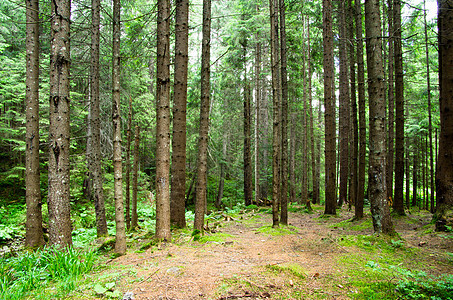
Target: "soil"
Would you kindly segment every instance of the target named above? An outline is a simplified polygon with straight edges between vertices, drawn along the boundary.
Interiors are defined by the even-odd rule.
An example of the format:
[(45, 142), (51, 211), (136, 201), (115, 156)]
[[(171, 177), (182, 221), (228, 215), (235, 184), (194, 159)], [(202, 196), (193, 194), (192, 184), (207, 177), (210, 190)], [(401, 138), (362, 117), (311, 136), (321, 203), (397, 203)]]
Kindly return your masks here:
[[(364, 226), (363, 230), (357, 231), (334, 225), (352, 218), (353, 212), (342, 210), (337, 217), (323, 218), (320, 206), (313, 214), (301, 213), (289, 213), (290, 226), (285, 228), (292, 233), (277, 235), (272, 235), (265, 231), (272, 222), (270, 214), (254, 212), (239, 216), (234, 219), (223, 220), (213, 236), (212, 241), (202, 243), (194, 240), (188, 231), (175, 235), (171, 243), (165, 243), (141, 253), (131, 253), (108, 262), (114, 269), (118, 269), (117, 287), (137, 299), (309, 299), (350, 299), (358, 292), (355, 287), (344, 283), (341, 279), (350, 276), (337, 266), (339, 257), (361, 250), (340, 245), (339, 240), (348, 235), (372, 235), (372, 226)], [(431, 265), (430, 272), (435, 275), (452, 273), (452, 261), (446, 253), (453, 253), (453, 240), (450, 232), (447, 236), (432, 231), (430, 214), (417, 213), (394, 219), (395, 228), (404, 242), (404, 247), (418, 248), (426, 259), (426, 263)], [(292, 274), (278, 272), (291, 265)], [(297, 289), (302, 296), (294, 296)], [(298, 272), (294, 272), (294, 266), (299, 266)], [(298, 279), (304, 278), (302, 285)]]

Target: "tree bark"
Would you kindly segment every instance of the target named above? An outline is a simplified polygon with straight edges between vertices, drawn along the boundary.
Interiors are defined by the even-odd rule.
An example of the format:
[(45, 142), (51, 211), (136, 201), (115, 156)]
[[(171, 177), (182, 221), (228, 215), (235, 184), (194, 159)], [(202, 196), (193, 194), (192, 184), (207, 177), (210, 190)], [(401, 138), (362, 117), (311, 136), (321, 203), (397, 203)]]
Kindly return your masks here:
[(70, 119), (70, 100), (69, 90), (70, 86), (69, 82), (70, 62), (70, 15), (71, 5), (70, 0), (56, 0), (51, 2), (51, 13), (53, 17), (51, 24), (50, 84), (49, 129), (49, 149), (48, 198), (49, 220), (49, 241), (51, 245), (59, 245), (67, 247), (72, 245), (70, 210), (70, 165), (69, 161)]
[(156, 113), (157, 117), (156, 132), (156, 208), (156, 232), (155, 236), (157, 240), (171, 241), (170, 216), (170, 178), (169, 174), (170, 164), (170, 51), (170, 0), (158, 0), (158, 6), (157, 29), (157, 46), (156, 101)]
[(394, 159), (396, 154), (394, 150), (395, 140), (395, 91), (394, 64), (395, 52), (394, 47), (395, 43), (394, 16), (394, 0), (387, 0), (388, 10), (388, 31), (389, 35), (388, 44), (388, 108), (387, 131), (388, 132), (387, 139), (387, 148), (388, 150), (386, 160), (386, 172), (387, 200), (394, 197), (393, 189)]
[(378, 0), (368, 0), (365, 4), (366, 40), (367, 62), (369, 79), (368, 80), (370, 134), (369, 139), (370, 150), (368, 183), (369, 195), (374, 231), (378, 234), (382, 233), (392, 235), (395, 233), (390, 215), (389, 205), (386, 197), (385, 164), (385, 121), (385, 104), (384, 71), (382, 59), (382, 42), (380, 8)]
[(359, 144), (358, 167), (357, 195), (355, 205), (355, 213), (354, 218), (357, 220), (363, 218), (364, 197), (365, 191), (365, 181), (366, 159), (366, 149), (367, 145), (366, 136), (365, 97), (365, 78), (363, 54), (362, 6), (360, 1), (355, 1), (356, 34), (357, 44), (357, 66), (358, 72), (357, 76), (358, 86), (359, 128)]
[(204, 228), (204, 215), (206, 210), (207, 200), (207, 153), (208, 141), (209, 123), (210, 101), (210, 53), (211, 31), (211, 0), (203, 0), (203, 18), (202, 41), (202, 55), (201, 78), (201, 93), (200, 116), (199, 138), (198, 143), (197, 170), (196, 201), (195, 212), (194, 229), (203, 232)]
[(132, 230), (138, 227), (137, 203), (138, 191), (138, 176), (139, 154), (140, 131), (139, 126), (135, 126), (135, 130), (134, 153), (133, 175), (132, 194), (132, 198), (131, 221), (131, 228)]
[(281, 164), (282, 168), (281, 181), (281, 206), (280, 223), (284, 225), (288, 225), (288, 137), (287, 129), (288, 127), (288, 93), (287, 70), (287, 54), (286, 31), (286, 7), (285, 0), (279, 0), (280, 12), (280, 26), (281, 70), (281, 89), (282, 93), (281, 130), (282, 133), (281, 138), (282, 155)]
[(181, 228), (186, 227), (185, 210), (186, 169), (186, 118), (187, 96), (188, 58), (188, 31), (189, 9), (189, 0), (176, 0), (176, 7), (175, 42), (175, 59), (174, 92), (173, 123), (173, 141), (172, 145), (173, 149), (172, 155), (171, 198), (170, 208), (171, 214), (171, 222)]
[(129, 107), (128, 116), (127, 131), (126, 154), (126, 188), (125, 209), (126, 223), (126, 227), (129, 231), (131, 229), (131, 225), (130, 204), (130, 179), (131, 165), (130, 161), (131, 143), (131, 138), (132, 132), (131, 134), (132, 126), (132, 99), (133, 98), (129, 97)]
[(90, 171), (93, 181), (92, 193), (91, 198), (93, 199), (95, 207), (97, 235), (99, 237), (108, 235), (105, 208), (103, 188), (102, 159), (101, 150), (100, 127), (100, 92), (99, 88), (100, 74), (99, 68), (100, 50), (100, 0), (92, 0), (92, 13), (91, 52), (90, 81), (90, 109), (91, 117), (90, 121), (91, 137), (90, 141), (91, 147), (90, 159), (91, 165)]
[(121, 136), (120, 85), (120, 12), (120, 0), (113, 0), (113, 48), (112, 77), (112, 110), (113, 132), (113, 155), (114, 177), (114, 188), (115, 210), (116, 235), (115, 252), (121, 255), (126, 254), (126, 239), (123, 201), (122, 180), (122, 150), (121, 145), (122, 141)]
[(226, 164), (225, 162), (227, 158), (227, 153), (228, 135), (226, 131), (226, 129), (224, 129), (225, 131), (223, 136), (222, 147), (222, 159), (220, 163), (221, 169), (218, 191), (215, 205), (217, 209), (221, 209), (222, 205), (222, 201), (224, 190), (224, 184), (225, 174)]
[(278, 13), (275, 8), (274, 0), (269, 0), (270, 12), (271, 60), (272, 84), (273, 110), (273, 124), (272, 169), (272, 203), (273, 227), (279, 227), (279, 196), (280, 187), (279, 172), (280, 164), (279, 159), (280, 145), (279, 140), (280, 130), (280, 120), (279, 116), (280, 106), (279, 99), (278, 70), (279, 66), (278, 49), (279, 44), (278, 41)]
[(404, 93), (403, 70), (402, 38), (401, 17), (401, 0), (394, 0), (394, 10), (395, 48), (395, 109), (396, 107), (395, 116), (396, 117), (395, 128), (395, 191), (393, 203), (393, 210), (400, 215), (405, 215), (404, 208), (404, 199), (403, 195), (404, 183)]
[(412, 198), (412, 205), (413, 207), (417, 206), (418, 188), (418, 154), (417, 139), (416, 137), (414, 143), (413, 158), (413, 177), (412, 181), (413, 185)]
[[(311, 139), (310, 141), (311, 151), (310, 149), (311, 155), (311, 164), (312, 186), (312, 198), (311, 200), (314, 204), (314, 194), (316, 178), (316, 161), (315, 148), (314, 125), (313, 109), (312, 84), (312, 72), (311, 63), (312, 55), (311, 57), (310, 36), (310, 19), (307, 15), (307, 41), (308, 47), (307, 52), (308, 64), (307, 62), (308, 76), (308, 93), (309, 125), (309, 130)], [(311, 210), (311, 205), (310, 208)]]
[(348, 200), (347, 193), (348, 189), (349, 165), (349, 155), (350, 113), (349, 79), (348, 72), (348, 59), (346, 33), (346, 23), (345, 18), (346, 12), (345, 1), (340, 1), (339, 14), (340, 23), (339, 26), (339, 36), (340, 40), (339, 51), (339, 106), (340, 104), (339, 112), (340, 158), (340, 183), (338, 207), (340, 207)]
[(333, 42), (332, 17), (332, 4), (331, 0), (323, 0), (323, 44), (324, 88), (325, 114), (325, 198), (325, 214), (336, 214), (336, 133), (335, 116), (334, 85), (334, 65)]
[(246, 60), (247, 46), (247, 41), (245, 37), (242, 42), (243, 49), (244, 77), (244, 103), (243, 101), (244, 108), (243, 113), (244, 119), (243, 123), (244, 137), (244, 148), (243, 152), (244, 166), (243, 172), (244, 176), (244, 195), (245, 205), (247, 206), (252, 204), (253, 189), (252, 176), (252, 167), (251, 144), (251, 96), (250, 85), (247, 79), (247, 64)]
[(430, 195), (431, 213), (435, 213), (435, 203), (434, 192), (435, 188), (434, 183), (434, 166), (433, 141), (432, 125), (431, 90), (430, 72), (429, 59), (428, 36), (427, 23), (426, 0), (422, 3), (424, 4), (424, 24), (425, 46), (426, 68), (427, 75), (428, 109), (428, 124), (429, 146), (430, 168), (430, 175), (429, 173), (430, 181), (430, 191), (431, 191)]
[(290, 139), (290, 144), (289, 167), (289, 199), (290, 203), (292, 203), (296, 202), (296, 186), (295, 169), (296, 163), (295, 159), (296, 151), (296, 114), (294, 111), (291, 115), (290, 124), (291, 122)]
[(26, 122), (26, 135), (25, 140), (26, 144), (25, 159), (25, 177), (27, 217), (26, 222), (26, 234), (25, 245), (29, 248), (37, 248), (43, 246), (44, 242), (42, 226), (42, 206), (40, 186), (39, 153), (39, 54), (39, 0), (26, 0), (26, 96), (25, 100)]
[[(261, 120), (260, 115), (261, 111), (261, 44), (258, 40), (259, 36), (257, 32), (254, 37), (257, 41), (255, 48), (255, 203), (258, 203), (260, 198), (260, 171), (261, 165), (260, 160), (260, 156), (261, 146), (260, 148), (261, 139), (260, 126)], [(259, 4), (256, 7), (258, 14), (259, 12)]]

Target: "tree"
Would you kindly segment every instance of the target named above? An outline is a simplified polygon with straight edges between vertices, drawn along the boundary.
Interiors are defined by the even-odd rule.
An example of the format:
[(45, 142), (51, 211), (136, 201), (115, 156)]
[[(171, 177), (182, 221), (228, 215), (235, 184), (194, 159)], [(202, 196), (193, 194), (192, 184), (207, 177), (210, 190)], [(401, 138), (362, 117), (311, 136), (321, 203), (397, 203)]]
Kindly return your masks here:
[(347, 196), (348, 178), (349, 172), (348, 168), (349, 164), (349, 154), (350, 112), (349, 82), (348, 69), (348, 61), (346, 33), (346, 23), (345, 19), (346, 13), (345, 1), (340, 1), (339, 16), (340, 21), (339, 28), (339, 36), (340, 40), (339, 53), (339, 97), (339, 128), (340, 150), (340, 185), (338, 206), (340, 207), (348, 200)]
[(439, 68), (440, 100), (440, 121), (439, 152), (436, 173), (436, 191), (437, 205), (434, 217), (436, 221), (436, 229), (441, 231), (446, 210), (453, 206), (453, 148), (451, 144), (453, 140), (453, 94), (451, 90), (451, 83), (453, 79), (453, 69), (451, 65), (451, 58), (453, 54), (453, 11), (451, 3), (445, 0), (438, 0), (438, 26)]
[(210, 100), (210, 58), (211, 26), (211, 0), (203, 0), (203, 18), (202, 41), (202, 55), (201, 78), (201, 93), (200, 116), (199, 137), (198, 144), (197, 167), (197, 175), (196, 198), (195, 212), (194, 229), (203, 232), (204, 228), (204, 215), (206, 210), (207, 200), (207, 150), (208, 142), (209, 122)]
[(332, 18), (332, 4), (331, 0), (323, 0), (323, 44), (324, 88), (325, 114), (325, 198), (325, 214), (336, 214), (336, 141), (336, 137), (334, 87), (334, 66), (333, 43)]
[(120, 96), (120, 12), (120, 0), (113, 0), (113, 45), (112, 50), (113, 54), (112, 69), (112, 111), (113, 133), (113, 155), (114, 177), (114, 188), (115, 210), (116, 237), (115, 248), (115, 252), (121, 255), (125, 254), (126, 250), (126, 241), (123, 200), (122, 183), (122, 170), (121, 127)]
[(393, 205), (394, 211), (401, 215), (405, 215), (404, 208), (403, 188), (404, 186), (404, 98), (403, 63), (402, 40), (401, 15), (401, 0), (394, 0), (394, 21), (395, 37), (394, 41), (395, 45), (395, 107), (395, 120), (396, 118), (395, 127), (395, 191)]
[(243, 53), (244, 77), (244, 85), (243, 89), (244, 95), (244, 107), (243, 112), (244, 116), (243, 120), (244, 130), (244, 148), (243, 152), (244, 168), (243, 172), (244, 174), (244, 191), (245, 205), (247, 206), (252, 204), (252, 193), (253, 189), (252, 178), (252, 167), (251, 144), (251, 94), (250, 85), (247, 79), (247, 38), (243, 36), (242, 43)]
[(132, 126), (132, 97), (129, 97), (129, 103), (128, 118), (126, 136), (127, 139), (126, 144), (126, 191), (125, 206), (126, 228), (129, 230), (131, 227), (130, 203), (130, 179), (131, 165), (130, 160), (131, 144), (132, 132), (131, 134)]
[(49, 132), (49, 165), (48, 182), (49, 236), (49, 241), (51, 245), (72, 246), (70, 207), (70, 168), (69, 159), (70, 121), (69, 117), (70, 101), (69, 88), (70, 50), (70, 17), (71, 5), (70, 0), (56, 0), (51, 2), (51, 11), (53, 18), (51, 25), (50, 81)]
[(182, 228), (186, 226), (185, 214), (186, 164), (186, 117), (187, 95), (188, 54), (188, 32), (189, 4), (189, 0), (178, 0), (176, 3), (175, 43), (175, 67), (174, 92), (173, 123), (173, 128), (172, 177), (171, 200), (170, 204), (171, 218), (171, 222)]
[(358, 71), (357, 76), (358, 98), (359, 130), (359, 149), (358, 170), (357, 191), (357, 195), (355, 205), (355, 213), (354, 218), (359, 219), (363, 218), (364, 195), (365, 187), (366, 152), (367, 143), (366, 140), (366, 129), (365, 106), (365, 84), (363, 50), (362, 8), (360, 1), (355, 1), (356, 36), (357, 46), (357, 69)]
[(280, 26), (281, 68), (281, 89), (282, 93), (281, 104), (282, 109), (281, 114), (281, 151), (282, 155), (281, 164), (281, 208), (280, 223), (286, 225), (288, 224), (288, 140), (287, 135), (288, 119), (288, 104), (287, 59), (286, 29), (286, 9), (285, 0), (279, 0), (280, 16)]
[[(255, 203), (259, 202), (261, 192), (260, 187), (260, 166), (261, 168), (260, 159), (260, 145), (261, 141), (260, 126), (261, 120), (260, 116), (261, 112), (261, 87), (261, 42), (258, 41), (259, 35), (257, 31), (255, 34), (256, 43), (255, 48)], [(256, 5), (257, 14), (259, 12), (259, 5)]]
[(384, 73), (382, 57), (382, 45), (381, 24), (379, 0), (368, 0), (365, 4), (366, 45), (368, 73), (369, 115), (369, 124), (370, 128), (369, 143), (370, 150), (369, 165), (369, 181), (368, 185), (374, 231), (377, 233), (394, 234), (393, 224), (390, 215), (389, 205), (386, 197), (385, 174), (385, 132), (384, 127), (385, 118)]
[(26, 0), (26, 41), (27, 55), (26, 64), (26, 98), (25, 102), (26, 122), (26, 128), (25, 175), (26, 197), (27, 216), (26, 223), (26, 235), (25, 246), (32, 248), (36, 248), (44, 245), (44, 240), (42, 228), (42, 219), (40, 181), (39, 158), (39, 44), (39, 0)]
[(138, 185), (138, 173), (139, 155), (139, 151), (140, 131), (139, 126), (135, 125), (135, 132), (134, 153), (133, 176), (132, 201), (131, 218), (131, 229), (138, 227), (137, 203)]
[(157, 35), (157, 46), (156, 101), (156, 113), (157, 117), (156, 130), (156, 232), (155, 237), (159, 240), (170, 241), (171, 237), (170, 220), (170, 178), (169, 174), (170, 164), (170, 44), (169, 40), (170, 32), (170, 0), (158, 0)]
[(386, 175), (387, 198), (389, 199), (394, 197), (393, 190), (393, 186), (394, 158), (396, 154), (394, 150), (395, 140), (395, 82), (394, 74), (395, 60), (395, 53), (394, 46), (395, 39), (394, 32), (395, 34), (394, 17), (394, 0), (387, 0), (388, 8), (388, 31), (389, 35), (388, 42), (388, 109), (387, 132), (388, 132), (387, 139)]
[(279, 218), (278, 213), (280, 185), (279, 172), (280, 165), (279, 160), (280, 145), (279, 141), (280, 129), (279, 122), (280, 124), (279, 109), (280, 105), (279, 100), (279, 89), (278, 68), (279, 64), (278, 49), (278, 13), (275, 6), (274, 0), (269, 0), (270, 14), (271, 58), (272, 83), (273, 123), (273, 130), (272, 137), (273, 135), (272, 156), (272, 205), (273, 227), (279, 227)]
[(89, 171), (93, 181), (91, 199), (94, 200), (96, 216), (96, 222), (97, 236), (99, 237), (108, 235), (105, 208), (103, 188), (103, 177), (101, 165), (101, 157), (100, 120), (100, 91), (99, 87), (100, 77), (99, 65), (100, 51), (100, 0), (92, 0), (91, 15), (92, 13), (91, 42), (91, 53), (90, 76), (90, 122), (91, 138), (89, 142), (91, 154), (89, 152)]

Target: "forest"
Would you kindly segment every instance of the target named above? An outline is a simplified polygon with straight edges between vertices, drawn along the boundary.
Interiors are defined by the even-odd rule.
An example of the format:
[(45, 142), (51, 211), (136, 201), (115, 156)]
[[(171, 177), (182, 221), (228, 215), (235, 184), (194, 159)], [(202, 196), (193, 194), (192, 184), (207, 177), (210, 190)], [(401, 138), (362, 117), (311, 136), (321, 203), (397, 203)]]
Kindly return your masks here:
[(447, 0), (331, 0), (309, 1), (281, 0), (0, 0), (0, 299), (453, 299), (453, 112), (452, 108), (453, 9)]

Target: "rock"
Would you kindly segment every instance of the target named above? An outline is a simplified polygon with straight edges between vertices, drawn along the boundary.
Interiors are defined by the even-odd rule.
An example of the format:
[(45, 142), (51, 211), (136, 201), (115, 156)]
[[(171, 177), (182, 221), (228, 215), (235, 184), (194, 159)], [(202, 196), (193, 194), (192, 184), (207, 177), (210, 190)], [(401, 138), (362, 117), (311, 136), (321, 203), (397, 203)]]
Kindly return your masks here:
[(177, 267), (173, 267), (166, 270), (167, 274), (175, 275), (175, 276), (180, 274), (181, 272), (179, 268)]
[(125, 300), (135, 300), (134, 293), (132, 292), (126, 292), (123, 297), (122, 299)]

